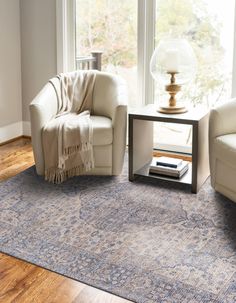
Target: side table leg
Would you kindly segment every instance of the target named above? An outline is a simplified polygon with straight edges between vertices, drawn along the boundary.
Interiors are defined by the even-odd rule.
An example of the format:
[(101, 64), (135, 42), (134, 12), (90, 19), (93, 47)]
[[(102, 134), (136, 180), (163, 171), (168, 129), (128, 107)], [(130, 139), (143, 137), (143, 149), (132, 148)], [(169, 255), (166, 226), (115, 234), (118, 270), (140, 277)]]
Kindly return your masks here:
[(129, 116), (128, 127), (128, 160), (129, 179), (129, 181), (133, 181), (134, 180), (133, 167), (133, 118)]
[(133, 181), (137, 175), (133, 173), (136, 172), (143, 167), (149, 162), (151, 161), (153, 154), (153, 121), (139, 119), (129, 116), (129, 181)]
[(192, 191), (193, 193), (197, 193), (200, 188), (206, 180), (209, 175), (209, 159), (208, 136), (208, 128), (209, 114), (205, 116), (198, 122), (198, 124), (197, 125), (193, 125), (193, 129), (192, 162), (193, 167), (192, 168)]
[(198, 191), (198, 181), (197, 183), (198, 175), (198, 125), (193, 125), (192, 128), (193, 128), (192, 133), (192, 183), (191, 192), (196, 194)]

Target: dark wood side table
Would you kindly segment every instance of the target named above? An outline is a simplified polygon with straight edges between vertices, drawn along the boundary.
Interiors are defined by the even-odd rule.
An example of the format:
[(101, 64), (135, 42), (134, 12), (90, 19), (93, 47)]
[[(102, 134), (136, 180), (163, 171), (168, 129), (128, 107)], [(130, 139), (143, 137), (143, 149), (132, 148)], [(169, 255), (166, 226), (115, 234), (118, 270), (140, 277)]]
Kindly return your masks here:
[[(157, 112), (154, 105), (149, 105), (139, 109), (135, 110), (129, 113), (129, 180), (133, 181), (137, 176), (141, 176), (149, 178), (166, 180), (172, 182), (178, 182), (190, 185), (192, 193), (197, 193), (201, 186), (205, 181), (209, 175), (209, 164), (208, 141), (208, 126), (209, 112), (205, 110), (193, 109), (186, 113), (172, 115), (164, 114)], [(182, 178), (178, 179), (171, 178), (164, 176), (149, 174), (149, 166), (153, 156), (153, 123), (154, 121), (170, 123), (176, 123), (190, 125), (192, 126), (192, 162), (187, 173)]]

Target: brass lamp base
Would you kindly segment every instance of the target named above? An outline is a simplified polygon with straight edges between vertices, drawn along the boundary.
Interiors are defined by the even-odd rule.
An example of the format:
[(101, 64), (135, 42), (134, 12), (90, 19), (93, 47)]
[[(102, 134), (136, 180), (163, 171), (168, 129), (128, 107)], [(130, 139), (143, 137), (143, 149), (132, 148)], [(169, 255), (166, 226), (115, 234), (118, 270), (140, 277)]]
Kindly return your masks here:
[(178, 105), (178, 104), (174, 106), (165, 105), (167, 106), (160, 106), (157, 110), (158, 112), (166, 114), (179, 114), (184, 113), (188, 111), (186, 107), (181, 105)]
[(178, 104), (177, 104), (175, 96), (181, 89), (181, 85), (176, 84), (175, 79), (175, 75), (179, 73), (175, 71), (171, 72), (172, 71), (166, 73), (170, 75), (170, 82), (169, 84), (165, 86), (165, 89), (169, 94), (170, 95), (169, 104), (165, 106), (161, 106), (156, 110), (159, 112), (166, 114), (178, 114), (187, 112), (187, 110), (185, 106)]

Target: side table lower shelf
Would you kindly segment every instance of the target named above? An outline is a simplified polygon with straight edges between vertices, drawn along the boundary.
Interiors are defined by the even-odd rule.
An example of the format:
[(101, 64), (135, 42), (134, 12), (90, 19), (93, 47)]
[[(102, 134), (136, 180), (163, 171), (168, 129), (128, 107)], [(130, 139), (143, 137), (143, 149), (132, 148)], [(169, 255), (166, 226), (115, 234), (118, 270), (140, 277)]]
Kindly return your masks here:
[(157, 174), (149, 173), (149, 169), (150, 163), (148, 163), (140, 169), (134, 172), (134, 177), (140, 176), (155, 179), (160, 179), (178, 183), (181, 183), (191, 185), (192, 183), (192, 165), (190, 162), (188, 170), (181, 178), (179, 178), (170, 177), (166, 176)]

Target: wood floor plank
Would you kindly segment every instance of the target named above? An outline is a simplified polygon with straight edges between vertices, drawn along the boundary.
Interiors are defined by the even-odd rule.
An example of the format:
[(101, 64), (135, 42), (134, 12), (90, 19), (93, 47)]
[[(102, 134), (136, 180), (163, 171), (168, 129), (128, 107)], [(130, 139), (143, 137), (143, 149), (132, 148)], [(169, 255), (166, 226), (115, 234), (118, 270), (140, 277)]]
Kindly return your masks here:
[(48, 301), (51, 303), (59, 303), (74, 302), (74, 301), (79, 295), (86, 286), (86, 285), (70, 279), (64, 279), (63, 282), (60, 287), (53, 291), (48, 298)]
[(25, 279), (24, 283), (24, 290), (20, 293), (14, 298), (16, 302), (23, 302), (27, 303), (36, 302), (40, 303), (41, 302), (49, 302), (48, 298), (51, 292), (60, 287), (63, 281), (64, 277), (54, 273), (48, 272), (40, 268), (41, 269), (37, 268), (36, 276), (34, 277), (30, 276)]
[[(10, 289), (14, 288), (17, 283), (26, 276), (32, 268), (29, 264), (21, 262), (17, 262), (19, 261), (10, 257), (7, 258), (3, 259), (2, 259), (0, 263), (0, 279), (1, 283), (0, 292), (0, 296)], [(16, 273), (15, 269), (17, 265), (17, 271)]]
[[(30, 290), (35, 287), (41, 288), (40, 287), (40, 286), (45, 277), (46, 274), (44, 272), (41, 268), (36, 267), (30, 269), (26, 276), (22, 277), (24, 278), (17, 279), (17, 283), (13, 286), (12, 287), (8, 287), (5, 292), (3, 292), (0, 296), (0, 302), (3, 303), (21, 302), (25, 302), (24, 299), (21, 299), (21, 295), (26, 292), (28, 293), (27, 297), (30, 297)], [(17, 278), (18, 274), (19, 266), (15, 267), (15, 275)], [(14, 279), (11, 274), (8, 278), (9, 280)]]
[[(129, 303), (130, 301), (126, 300), (76, 281), (23, 261), (17, 259), (0, 252), (0, 303), (87, 303)], [(29, 138), (21, 138), (17, 140), (0, 146), (0, 181), (6, 180), (11, 177), (30, 167), (34, 164), (32, 149)]]
[(93, 288), (89, 287), (85, 287), (75, 299), (73, 302), (74, 303), (95, 303), (93, 302), (99, 303), (98, 299), (100, 290)]

